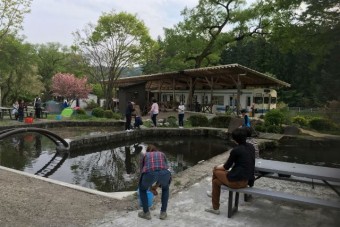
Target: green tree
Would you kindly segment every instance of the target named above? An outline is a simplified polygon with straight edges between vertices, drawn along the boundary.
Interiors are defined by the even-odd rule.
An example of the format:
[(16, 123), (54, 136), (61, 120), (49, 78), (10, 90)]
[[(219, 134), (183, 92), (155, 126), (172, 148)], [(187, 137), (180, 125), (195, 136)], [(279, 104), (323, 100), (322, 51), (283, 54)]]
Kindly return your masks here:
[(21, 27), (24, 17), (24, 15), (30, 12), (30, 7), (32, 0), (0, 0), (0, 51), (1, 49), (1, 42), (3, 39), (7, 34), (15, 32), (17, 29), (21, 29)]
[(136, 64), (142, 64), (148, 57), (149, 51), (152, 47), (154, 43), (150, 37), (147, 29), (143, 22), (137, 19), (137, 17), (125, 12), (118, 13), (112, 12), (110, 13), (104, 13), (99, 19), (96, 26), (89, 24), (81, 31), (77, 31), (75, 34), (75, 50), (85, 58), (89, 66), (88, 71), (89, 77), (101, 85), (104, 96), (107, 101), (104, 108), (111, 109), (112, 107), (112, 99), (116, 80), (120, 77), (123, 70), (127, 68), (132, 67)]
[(2, 51), (0, 51), (0, 90), (2, 90), (2, 97), (1, 102), (5, 105), (11, 104), (14, 100), (21, 99), (30, 100), (36, 95), (40, 94), (44, 90), (42, 82), (40, 77), (36, 74), (35, 67), (35, 51), (32, 45), (25, 43), (21, 40), (12, 35), (8, 35), (3, 39), (2, 46)]
[[(248, 6), (244, 0), (200, 0), (198, 5), (191, 9), (186, 8), (181, 12), (184, 19), (172, 28), (165, 29), (164, 50), (162, 66), (165, 66), (163, 70), (179, 70), (189, 68), (197, 68), (205, 66), (209, 66), (218, 64), (221, 51), (227, 46), (233, 43), (255, 35), (266, 33), (266, 28), (269, 24), (268, 17), (268, 11), (266, 11), (261, 3), (255, 4)], [(192, 99), (195, 88), (195, 79), (193, 79), (189, 97), (189, 105), (192, 104)], [(160, 63), (156, 59), (154, 62)]]
[(76, 55), (72, 54), (70, 49), (68, 47), (64, 46), (59, 43), (48, 43), (46, 44), (42, 44), (36, 45), (37, 59), (37, 67), (38, 73), (42, 78), (46, 92), (44, 98), (47, 99), (52, 97), (52, 93), (50, 89), (51, 85), (51, 80), (54, 75), (59, 72), (64, 73), (73, 73), (77, 69), (80, 64), (74, 64), (77, 62), (82, 60), (77, 60)]

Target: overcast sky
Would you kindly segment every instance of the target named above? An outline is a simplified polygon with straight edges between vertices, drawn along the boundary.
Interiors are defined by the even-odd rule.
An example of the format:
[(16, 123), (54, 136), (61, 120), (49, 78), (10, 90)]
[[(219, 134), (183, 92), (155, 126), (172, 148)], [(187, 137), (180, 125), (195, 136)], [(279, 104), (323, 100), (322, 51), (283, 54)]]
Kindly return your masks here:
[(95, 24), (103, 12), (109, 12), (113, 10), (117, 12), (125, 11), (133, 14), (137, 14), (137, 17), (142, 20), (149, 29), (150, 35), (156, 39), (158, 35), (163, 36), (163, 27), (171, 27), (182, 19), (180, 12), (185, 6), (192, 7), (197, 6), (198, 0), (33, 0), (31, 8), (31, 13), (26, 15), (23, 26), (25, 30), (21, 33), (26, 37), (26, 41), (34, 44), (38, 43), (40, 44), (50, 42), (58, 42), (64, 45), (71, 45), (73, 41), (72, 33), (83, 28), (90, 22)]

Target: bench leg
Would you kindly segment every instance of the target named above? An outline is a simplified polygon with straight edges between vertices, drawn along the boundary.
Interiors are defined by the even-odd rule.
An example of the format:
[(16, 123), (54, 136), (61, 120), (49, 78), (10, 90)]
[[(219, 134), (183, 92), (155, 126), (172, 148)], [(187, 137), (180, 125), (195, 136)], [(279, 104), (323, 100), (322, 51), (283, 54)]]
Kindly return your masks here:
[(231, 217), (233, 213), (232, 207), (233, 199), (233, 192), (231, 191), (229, 191), (228, 206), (228, 218), (232, 218)]
[(235, 198), (234, 211), (232, 212), (237, 212), (238, 210), (239, 196), (239, 192), (236, 192)]
[(229, 191), (228, 206), (228, 218), (231, 218), (232, 215), (238, 211), (239, 197), (239, 192), (237, 192), (235, 193), (235, 197), (234, 208), (232, 207), (233, 203), (233, 192), (231, 191)]

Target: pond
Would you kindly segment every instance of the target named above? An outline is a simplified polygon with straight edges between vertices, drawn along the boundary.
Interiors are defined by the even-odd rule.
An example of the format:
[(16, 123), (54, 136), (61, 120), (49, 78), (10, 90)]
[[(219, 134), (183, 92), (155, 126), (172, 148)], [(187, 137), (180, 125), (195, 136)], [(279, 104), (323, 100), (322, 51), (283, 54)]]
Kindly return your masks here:
[[(146, 149), (147, 144), (153, 144), (166, 154), (169, 161), (171, 170), (175, 174), (195, 165), (200, 161), (209, 159), (230, 149), (230, 144), (225, 140), (219, 139), (214, 137), (192, 136), (193, 137), (148, 138), (122, 143), (118, 143), (104, 147), (97, 147), (75, 152), (71, 152), (70, 156), (48, 176), (49, 178), (101, 191), (108, 192), (125, 191), (136, 190), (138, 182), (139, 163), (140, 153)], [(280, 142), (276, 149), (261, 151), (261, 158), (298, 163), (340, 168), (340, 154), (339, 150), (340, 144), (340, 140), (324, 140), (299, 137), (284, 137)], [(44, 167), (52, 158), (56, 152), (54, 143), (44, 136), (33, 133), (24, 134), (13, 136), (0, 141), (0, 165), (22, 171), (34, 174)], [(82, 135), (99, 134), (114, 130), (115, 129), (72, 128), (52, 129), (64, 138), (70, 138)]]
[[(127, 143), (115, 144), (109, 147), (95, 148), (80, 152), (73, 152), (49, 178), (105, 192), (110, 192), (136, 190), (138, 182), (140, 153), (146, 149), (147, 144), (153, 144), (166, 154), (168, 160), (170, 165), (170, 170), (175, 174), (198, 163), (200, 161), (205, 160), (224, 152), (231, 148), (226, 141), (215, 138), (197, 136), (199, 137), (172, 137), (171, 139), (145, 138), (139, 141), (135, 141)], [(1, 141), (0, 146), (0, 165), (11, 168), (34, 174), (50, 161), (55, 153), (55, 145), (43, 136), (33, 133), (26, 133)]]
[(321, 166), (336, 168), (340, 168), (340, 140), (330, 139), (318, 139), (310, 137), (289, 137), (287, 136), (280, 140), (278, 148), (266, 150), (260, 153), (261, 158), (280, 161)]

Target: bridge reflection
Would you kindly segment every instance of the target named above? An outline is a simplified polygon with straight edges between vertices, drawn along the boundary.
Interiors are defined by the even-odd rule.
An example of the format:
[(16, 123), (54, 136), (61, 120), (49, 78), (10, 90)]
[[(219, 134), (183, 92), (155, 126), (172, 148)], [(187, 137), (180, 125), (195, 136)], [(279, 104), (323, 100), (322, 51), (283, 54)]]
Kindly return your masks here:
[[(52, 142), (56, 144), (56, 152), (49, 162), (34, 174), (40, 176), (47, 177), (53, 174), (65, 161), (68, 158), (69, 154), (69, 143), (66, 141), (61, 137), (45, 129), (37, 128), (31, 127), (33, 128), (13, 128), (0, 131), (0, 140), (9, 137), (19, 134), (30, 132), (32, 132), (40, 134), (49, 138)], [(40, 138), (41, 137), (37, 137), (37, 139), (36, 143), (37, 145)]]

